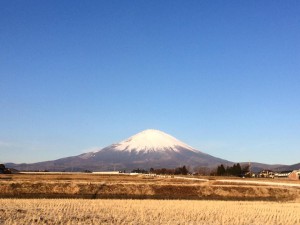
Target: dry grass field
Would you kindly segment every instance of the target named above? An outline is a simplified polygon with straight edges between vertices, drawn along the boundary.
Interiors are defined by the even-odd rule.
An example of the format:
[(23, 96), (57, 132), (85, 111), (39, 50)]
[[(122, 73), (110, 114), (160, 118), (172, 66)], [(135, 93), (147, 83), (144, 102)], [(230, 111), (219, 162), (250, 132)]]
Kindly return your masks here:
[[(72, 174), (15, 174), (11, 175), (0, 175), (0, 198), (68, 198), (107, 199), (179, 199), (202, 200), (237, 200), (296, 201), (300, 201), (300, 185), (299, 181), (292, 182), (280, 180), (280, 182), (288, 184), (299, 185), (296, 187), (278, 186), (278, 180), (267, 180), (266, 184), (258, 183), (253, 183), (254, 179), (249, 179), (250, 183), (246, 183), (247, 179), (233, 180), (238, 182), (232, 183), (233, 179), (220, 182), (219, 178), (210, 178), (205, 181), (201, 180), (183, 179), (171, 177), (155, 177), (137, 176), (115, 175)], [(265, 182), (262, 178), (259, 182)]]
[(280, 224), (284, 225), (293, 224), (300, 224), (300, 203), (291, 203), (244, 201), (216, 201), (174, 200), (102, 200), (72, 199), (0, 199), (0, 224), (105, 224), (198, 224), (237, 224), (241, 225), (244, 224)]

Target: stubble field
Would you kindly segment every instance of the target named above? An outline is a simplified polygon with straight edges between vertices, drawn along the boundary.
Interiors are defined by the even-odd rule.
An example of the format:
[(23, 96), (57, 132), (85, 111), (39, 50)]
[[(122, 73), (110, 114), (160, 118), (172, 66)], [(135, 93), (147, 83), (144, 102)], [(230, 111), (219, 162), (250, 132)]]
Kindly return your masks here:
[(203, 200), (199, 201), (191, 200), (112, 200), (62, 199), (0, 199), (0, 224), (99, 224), (199, 224), (248, 224), (280, 224), (284, 225), (293, 224), (300, 224), (300, 203), (259, 202), (239, 201), (211, 201)]

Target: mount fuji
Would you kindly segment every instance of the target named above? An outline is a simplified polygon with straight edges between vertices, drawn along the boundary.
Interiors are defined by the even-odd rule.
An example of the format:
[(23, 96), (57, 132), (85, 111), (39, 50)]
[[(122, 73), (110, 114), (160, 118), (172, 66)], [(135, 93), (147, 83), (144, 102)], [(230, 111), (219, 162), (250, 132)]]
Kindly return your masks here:
[(78, 171), (87, 170), (96, 171), (119, 170), (128, 170), (138, 168), (144, 169), (157, 168), (173, 168), (184, 165), (194, 167), (199, 166), (212, 167), (221, 164), (233, 164), (231, 162), (218, 158), (202, 152), (178, 140), (170, 135), (158, 130), (149, 129), (141, 132), (127, 139), (99, 150), (82, 154), (77, 156), (67, 157), (52, 161), (48, 161), (30, 164), (13, 164), (14, 168), (24, 170), (42, 170), (59, 171), (63, 170), (68, 171)]

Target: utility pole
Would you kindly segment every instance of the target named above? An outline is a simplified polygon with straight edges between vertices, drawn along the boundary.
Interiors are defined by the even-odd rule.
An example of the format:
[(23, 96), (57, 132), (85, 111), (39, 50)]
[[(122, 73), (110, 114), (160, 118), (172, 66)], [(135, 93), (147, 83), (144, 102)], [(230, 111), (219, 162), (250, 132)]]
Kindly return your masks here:
[(249, 171), (250, 177), (252, 177), (251, 166), (251, 162), (249, 160)]

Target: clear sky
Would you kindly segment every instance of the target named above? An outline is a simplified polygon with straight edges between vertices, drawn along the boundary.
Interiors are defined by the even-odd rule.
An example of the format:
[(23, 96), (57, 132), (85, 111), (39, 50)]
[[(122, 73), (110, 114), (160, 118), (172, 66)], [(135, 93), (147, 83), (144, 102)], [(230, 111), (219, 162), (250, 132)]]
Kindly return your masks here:
[(127, 0), (91, 1), (1, 0), (0, 5), (0, 162), (34, 162), (55, 159), (78, 154), (115, 143), (148, 128), (159, 129), (206, 153), (236, 162), (247, 161), (290, 164), (300, 163), (300, 1), (258, 1), (160, 1)]

